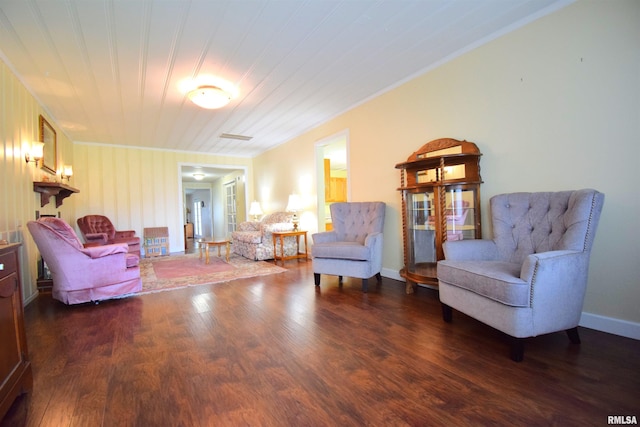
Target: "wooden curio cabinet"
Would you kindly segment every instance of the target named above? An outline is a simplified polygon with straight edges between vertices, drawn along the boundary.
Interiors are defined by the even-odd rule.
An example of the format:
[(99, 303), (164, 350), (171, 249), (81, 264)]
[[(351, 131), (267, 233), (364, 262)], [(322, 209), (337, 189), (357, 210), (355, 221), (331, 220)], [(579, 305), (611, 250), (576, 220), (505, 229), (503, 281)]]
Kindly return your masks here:
[(404, 255), (404, 267), (399, 273), (407, 280), (406, 293), (413, 293), (416, 284), (437, 285), (436, 263), (444, 257), (442, 244), (447, 240), (457, 240), (481, 238), (480, 188), (482, 182), (480, 174), (480, 160), (481, 154), (474, 143), (447, 138), (431, 141), (412, 154), (405, 162), (397, 164), (396, 168), (401, 170), (401, 185), (398, 190), (402, 192)]

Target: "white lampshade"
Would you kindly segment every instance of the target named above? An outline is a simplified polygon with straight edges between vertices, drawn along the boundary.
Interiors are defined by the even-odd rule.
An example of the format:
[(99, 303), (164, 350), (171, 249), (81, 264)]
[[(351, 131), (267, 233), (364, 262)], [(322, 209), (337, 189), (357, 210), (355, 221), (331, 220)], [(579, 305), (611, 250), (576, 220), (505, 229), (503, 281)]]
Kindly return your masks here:
[(31, 145), (27, 150), (24, 155), (26, 162), (35, 162), (37, 165), (44, 155), (44, 143), (35, 141)]
[(261, 216), (263, 213), (260, 206), (259, 202), (255, 201), (251, 202), (250, 207), (249, 214), (253, 216), (256, 221), (260, 215)]
[(43, 159), (44, 143), (42, 142), (34, 142), (31, 147), (30, 154), (31, 157), (37, 160)]
[(64, 165), (60, 173), (61, 179), (69, 181), (70, 179), (73, 175), (73, 170), (71, 165)]
[(210, 85), (204, 85), (196, 88), (188, 93), (188, 98), (195, 104), (206, 109), (215, 109), (220, 108), (228, 104), (233, 96), (230, 93), (216, 86)]
[(288, 204), (286, 210), (293, 213), (293, 217), (292, 219), (294, 231), (298, 231), (298, 224), (299, 220), (297, 212), (302, 211), (303, 207), (302, 204), (302, 200), (299, 195), (295, 194), (291, 194), (288, 200)]
[(286, 208), (287, 211), (292, 212), (297, 212), (302, 210), (302, 200), (300, 196), (296, 194), (291, 194), (290, 196), (289, 194), (288, 204)]

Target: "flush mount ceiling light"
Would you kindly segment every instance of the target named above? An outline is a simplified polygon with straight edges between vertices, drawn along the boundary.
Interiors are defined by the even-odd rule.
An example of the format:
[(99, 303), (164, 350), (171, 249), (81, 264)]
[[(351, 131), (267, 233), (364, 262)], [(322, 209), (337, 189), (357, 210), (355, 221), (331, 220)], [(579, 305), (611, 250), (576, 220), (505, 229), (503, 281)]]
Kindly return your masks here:
[(203, 74), (198, 76), (186, 79), (180, 81), (178, 87), (181, 93), (185, 95), (195, 104), (205, 109), (213, 109), (222, 108), (238, 96), (238, 89), (235, 84), (217, 76), (208, 74)]
[(188, 93), (188, 98), (195, 104), (206, 109), (215, 109), (223, 107), (229, 103), (232, 97), (230, 93), (214, 85), (202, 85), (193, 90)]
[(202, 173), (194, 173), (193, 176), (195, 180), (199, 181), (203, 179), (205, 175)]

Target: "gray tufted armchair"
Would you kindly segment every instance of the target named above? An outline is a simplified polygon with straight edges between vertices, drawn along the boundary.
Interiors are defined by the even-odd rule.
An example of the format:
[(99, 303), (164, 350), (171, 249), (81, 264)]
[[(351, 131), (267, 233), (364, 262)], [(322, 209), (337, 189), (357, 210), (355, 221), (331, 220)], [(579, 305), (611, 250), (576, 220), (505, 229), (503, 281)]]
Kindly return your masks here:
[(315, 285), (320, 286), (320, 274), (338, 275), (340, 284), (343, 276), (362, 278), (362, 292), (368, 292), (367, 279), (375, 275), (377, 279), (381, 280), (380, 272), (382, 267), (383, 231), (385, 212), (385, 202), (341, 202), (332, 204), (330, 208), (333, 227), (333, 231), (317, 233), (313, 234), (312, 260), (313, 266)]
[(523, 338), (565, 330), (573, 343), (580, 343), (577, 328), (581, 315), (587, 282), (590, 254), (604, 201), (604, 194), (591, 189), (573, 191), (505, 194), (494, 196), (490, 201), (494, 239), (490, 240), (469, 240), (446, 242), (444, 246), (445, 260), (438, 261), (437, 272), (444, 320), (451, 323), (452, 307), (512, 337), (511, 358), (516, 361), (522, 361), (524, 352)]

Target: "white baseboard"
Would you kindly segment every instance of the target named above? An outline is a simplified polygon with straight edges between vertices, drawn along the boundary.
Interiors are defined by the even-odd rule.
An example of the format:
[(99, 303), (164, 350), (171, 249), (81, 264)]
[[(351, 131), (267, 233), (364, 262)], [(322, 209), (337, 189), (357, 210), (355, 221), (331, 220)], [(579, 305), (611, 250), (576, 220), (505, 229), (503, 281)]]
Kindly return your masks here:
[[(640, 323), (632, 322), (624, 320), (583, 312), (580, 321), (579, 325), (583, 327), (588, 328), (629, 338), (640, 340)], [(400, 276), (399, 271), (385, 268), (382, 268), (381, 275), (385, 277), (403, 282), (405, 282), (404, 278)], [(438, 289), (435, 287), (431, 287), (429, 288)]]
[(590, 313), (583, 312), (579, 324), (580, 326), (633, 339), (640, 340), (640, 323), (637, 323)]
[(29, 297), (24, 300), (23, 305), (25, 307), (30, 303), (35, 300), (38, 296), (39, 295), (39, 291), (37, 291)]
[(386, 268), (382, 268), (381, 275), (388, 278), (400, 281), (405, 282), (405, 279), (401, 276), (400, 275), (398, 270), (395, 270)]

